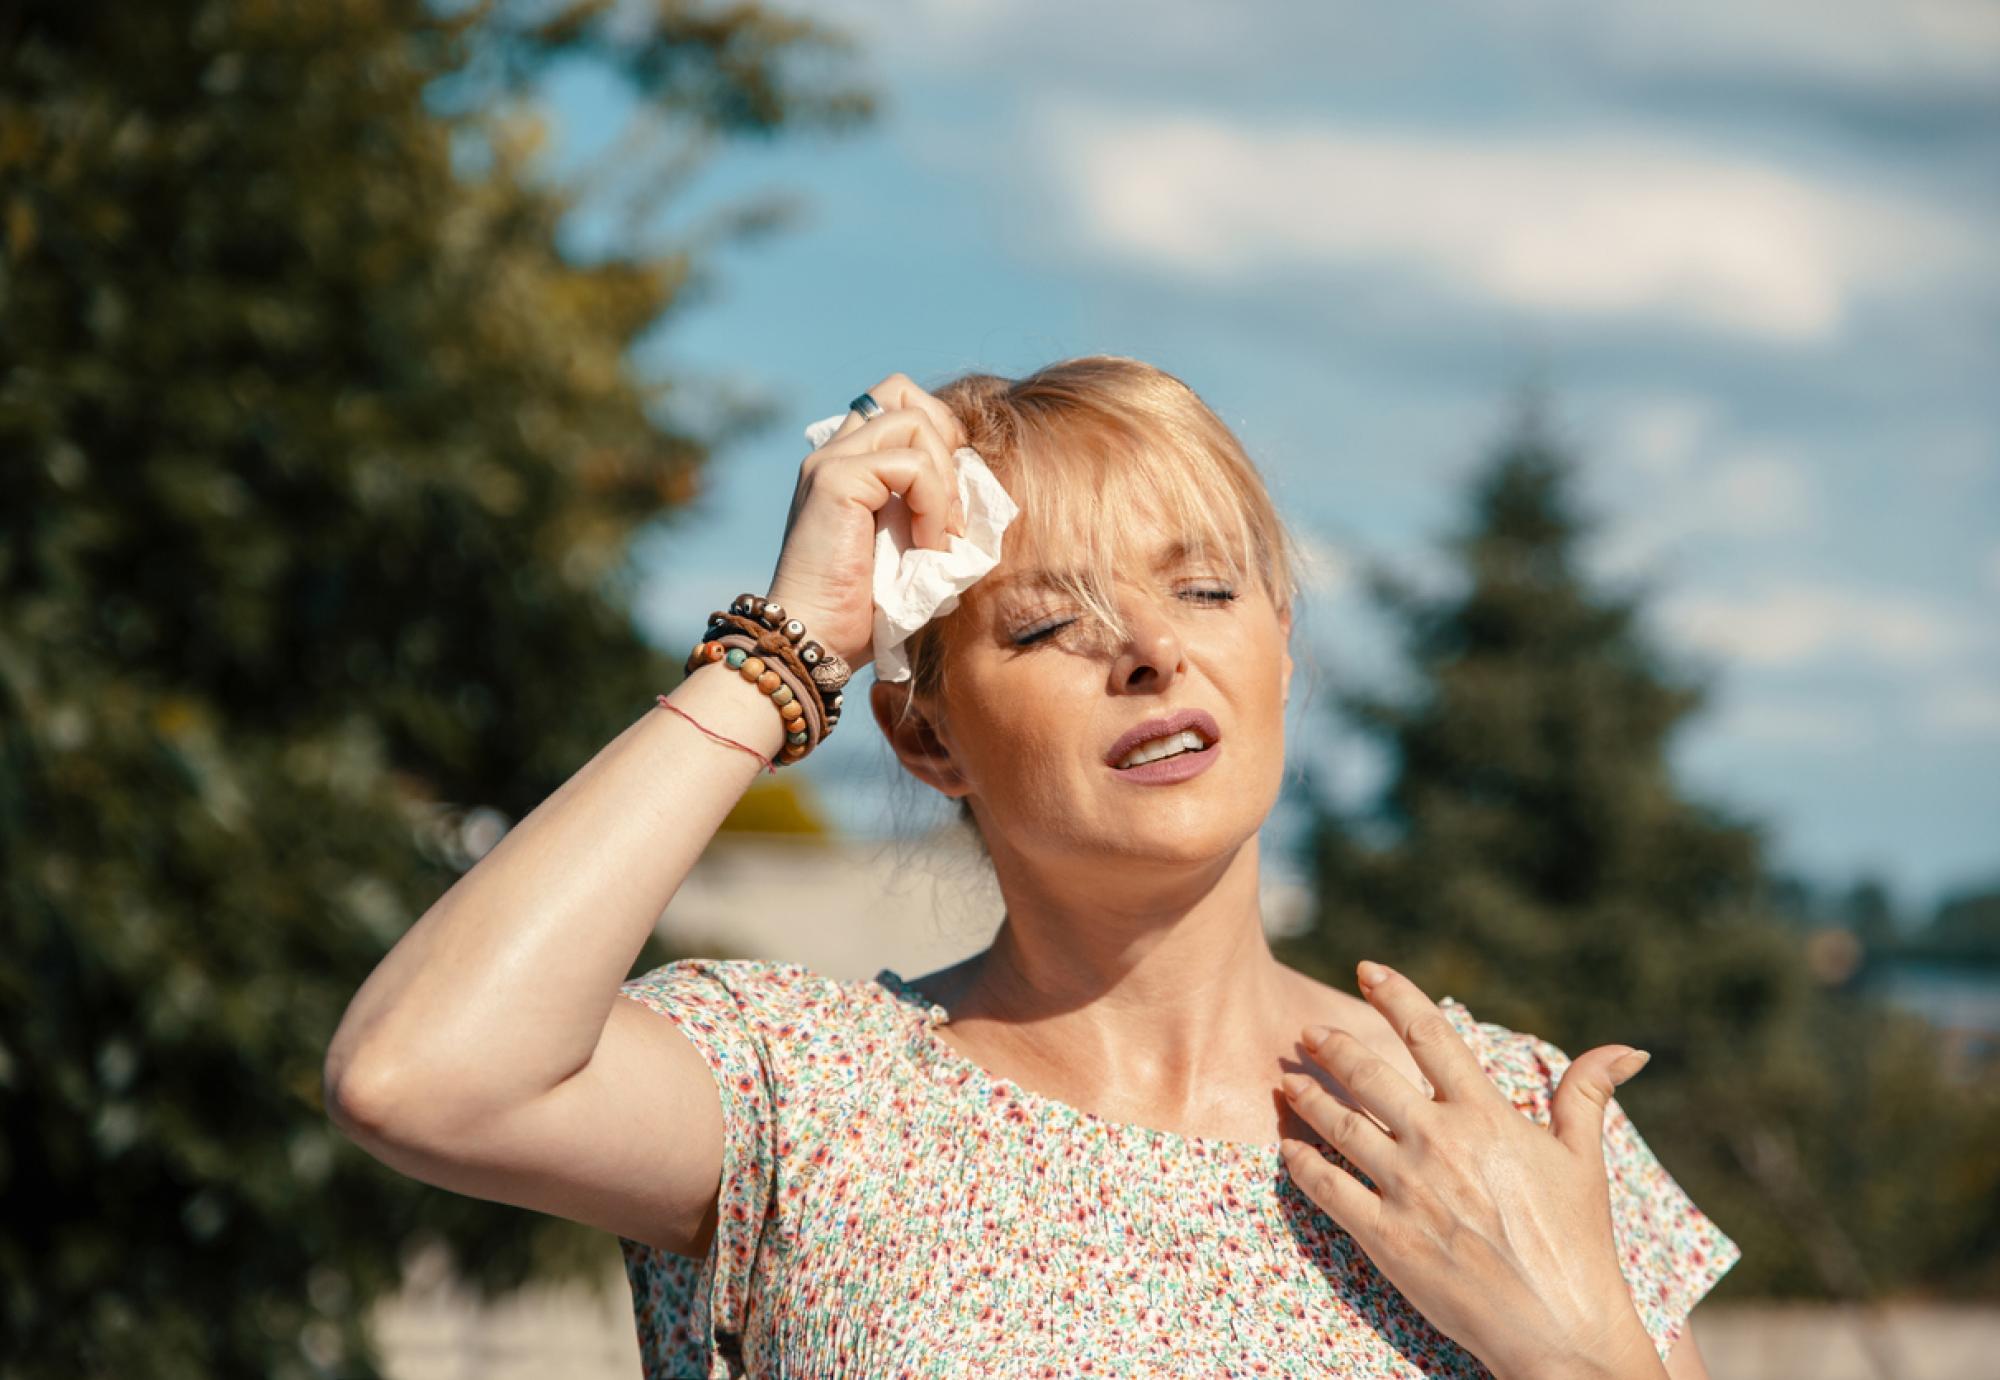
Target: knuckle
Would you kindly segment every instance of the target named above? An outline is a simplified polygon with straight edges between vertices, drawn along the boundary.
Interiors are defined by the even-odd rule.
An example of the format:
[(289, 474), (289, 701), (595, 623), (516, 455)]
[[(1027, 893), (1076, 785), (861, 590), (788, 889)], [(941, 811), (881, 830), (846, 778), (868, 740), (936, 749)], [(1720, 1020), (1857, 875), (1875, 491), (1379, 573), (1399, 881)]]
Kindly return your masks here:
[(1337, 1061), (1350, 1057), (1352, 1036), (1343, 1029), (1335, 1028), (1314, 1047), (1314, 1053), (1319, 1060), (1330, 1067)]
[(1329, 1136), (1337, 1143), (1353, 1144), (1362, 1132), (1364, 1119), (1354, 1110), (1344, 1104), (1333, 1102), (1326, 1112), (1325, 1119)]
[(1363, 1094), (1386, 1087), (1385, 1076), (1393, 1072), (1379, 1062), (1362, 1062), (1344, 1080), (1353, 1091)]
[(1412, 1020), (1405, 1036), (1405, 1042), (1411, 1045), (1435, 1046), (1457, 1038), (1456, 1032), (1443, 1015), (1433, 1010), (1417, 1017)]

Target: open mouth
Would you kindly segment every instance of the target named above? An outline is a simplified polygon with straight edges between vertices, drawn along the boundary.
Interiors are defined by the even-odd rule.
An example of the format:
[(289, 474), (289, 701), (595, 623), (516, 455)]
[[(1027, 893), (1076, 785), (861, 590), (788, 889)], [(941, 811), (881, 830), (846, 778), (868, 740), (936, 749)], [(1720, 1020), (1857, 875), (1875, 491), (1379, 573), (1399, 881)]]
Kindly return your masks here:
[(1196, 755), (1212, 751), (1214, 745), (1204, 740), (1190, 729), (1180, 734), (1178, 742), (1161, 742), (1138, 749), (1124, 761), (1115, 765), (1117, 770), (1130, 770), (1136, 767), (1189, 755)]

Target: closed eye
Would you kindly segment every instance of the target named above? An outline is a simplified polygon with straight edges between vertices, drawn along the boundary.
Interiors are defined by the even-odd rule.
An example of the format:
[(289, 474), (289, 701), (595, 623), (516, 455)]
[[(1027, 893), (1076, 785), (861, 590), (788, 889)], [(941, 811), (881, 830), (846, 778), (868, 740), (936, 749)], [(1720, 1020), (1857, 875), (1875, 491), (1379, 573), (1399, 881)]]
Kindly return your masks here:
[[(1239, 592), (1230, 586), (1217, 589), (1198, 589), (1181, 591), (1181, 597), (1218, 607), (1227, 605), (1240, 597)], [(1039, 627), (1016, 637), (1013, 644), (1019, 647), (1029, 646), (1044, 640), (1076, 621), (1072, 619), (1063, 619)]]

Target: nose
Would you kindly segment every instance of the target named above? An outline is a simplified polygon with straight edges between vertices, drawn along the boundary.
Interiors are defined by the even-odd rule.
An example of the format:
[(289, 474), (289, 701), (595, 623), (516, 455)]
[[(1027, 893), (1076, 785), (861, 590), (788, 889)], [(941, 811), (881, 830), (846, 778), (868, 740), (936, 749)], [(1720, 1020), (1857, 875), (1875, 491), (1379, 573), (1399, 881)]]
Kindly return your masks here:
[(1171, 687), (1185, 672), (1185, 649), (1173, 619), (1154, 601), (1142, 598), (1128, 601), (1123, 613), (1128, 625), (1128, 637), (1119, 649), (1112, 668), (1112, 693), (1157, 693)]

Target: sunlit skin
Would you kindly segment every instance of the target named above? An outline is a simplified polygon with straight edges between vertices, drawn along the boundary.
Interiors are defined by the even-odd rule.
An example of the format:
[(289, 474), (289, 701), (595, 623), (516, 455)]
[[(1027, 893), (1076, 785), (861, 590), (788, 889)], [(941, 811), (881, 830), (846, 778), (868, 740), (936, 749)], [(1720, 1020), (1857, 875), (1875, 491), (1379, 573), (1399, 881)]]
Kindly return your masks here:
[[(1574, 1071), (1552, 1134), (1519, 1119), (1421, 993), (1397, 975), (1358, 1000), (1283, 968), (1265, 943), (1258, 907), (1258, 835), (1282, 781), (1292, 622), (1256, 578), (1236, 579), (1223, 564), (1186, 559), (1165, 539), (1117, 588), (1124, 639), (1031, 576), (1043, 563), (1032, 541), (1015, 540), (1011, 556), (960, 610), (942, 703), (897, 726), (906, 688), (877, 682), (873, 708), (906, 766), (946, 795), (969, 799), (1006, 899), (1006, 917), (987, 951), (917, 982), (953, 1014), (937, 1033), (991, 1072), (1110, 1120), (1239, 1142), (1288, 1142), (1286, 1164), (1305, 1192), (1350, 1227), (1399, 1289), (1489, 1359), (1509, 1358), (1501, 1374), (1707, 1378), (1697, 1347), (1684, 1339), (1663, 1367), (1627, 1301), (1612, 1253), (1576, 1251), (1576, 1242), (1610, 1239), (1595, 1115)], [(1112, 741), (1140, 720), (1193, 706), (1217, 718), (1220, 756), (1201, 776), (1158, 786), (1136, 785), (1103, 761)], [(1317, 1132), (1339, 1146), (1365, 1146), (1382, 1199), (1301, 1142)], [(1456, 1253), (1477, 1261), (1481, 1281), (1466, 1301)], [(1545, 1184), (1563, 1177), (1583, 1187), (1547, 1203)], [(1560, 1371), (1545, 1348), (1561, 1336)]]
[[(1131, 636), (1119, 644), (1083, 610), (1025, 577), (1046, 564), (1035, 544), (1011, 531), (1002, 564), (966, 597), (950, 656), (946, 697), (934, 726), (893, 724), (903, 688), (877, 682), (875, 710), (908, 768), (948, 796), (969, 798), (1006, 900), (1006, 918), (988, 952), (918, 982), (953, 1011), (944, 1035), (990, 1069), (1103, 1116), (1191, 1134), (1276, 1144), (1284, 1108), (1272, 1091), (1284, 1070), (1305, 1067), (1296, 1039), (1303, 1020), (1338, 1016), (1378, 1038), (1388, 1030), (1360, 1000), (1309, 981), (1276, 961), (1262, 935), (1257, 834), (1275, 804), (1284, 771), (1284, 715), (1293, 668), (1290, 623), (1255, 576), (1238, 581), (1219, 560), (1158, 563), (1174, 545), (1166, 533), (1121, 575), (1119, 606)], [(1124, 781), (1102, 756), (1135, 723), (1189, 706), (1208, 710), (1221, 730), (1218, 761), (1195, 779), (1156, 787)]]
[[(876, 682), (871, 706), (906, 768), (948, 796), (967, 799), (991, 855), (1007, 911), (988, 950), (916, 982), (952, 1014), (938, 1034), (989, 1071), (1104, 1118), (1209, 1138), (1269, 1144), (1328, 1133), (1350, 1110), (1384, 1106), (1378, 1091), (1357, 1098), (1332, 1070), (1365, 1080), (1386, 1065), (1424, 1109), (1435, 1088), (1403, 1035), (1430, 1000), (1400, 977), (1361, 1000), (1280, 965), (1262, 937), (1258, 837), (1282, 785), (1292, 622), (1254, 575), (1239, 580), (1220, 562), (1179, 558), (1167, 534), (1158, 533), (1148, 560), (1126, 563), (1117, 590), (1124, 639), (1029, 576), (1047, 562), (1028, 533), (1011, 533), (1003, 564), (966, 597), (952, 643), (944, 700), (897, 724), (908, 686)], [(1568, 1144), (1526, 1126), (1472, 1063), (1454, 1079), (1464, 1105), (1503, 1119), (1452, 1125), (1469, 1143), (1408, 1144), (1409, 1173), (1452, 1183), (1451, 1195), (1391, 1196), (1407, 1243), (1453, 1235), (1453, 1222), (1497, 1241), (1524, 1230), (1541, 1248), (1487, 1259), (1468, 1305), (1450, 1262), (1427, 1261), (1413, 1248), (1380, 1261), (1406, 1293), (1491, 1349), (1522, 1347), (1514, 1374), (1705, 1378), (1699, 1350), (1684, 1338), (1663, 1368), (1630, 1308), (1609, 1252), (1579, 1255), (1572, 1242), (1609, 1237), (1608, 1205), (1521, 1188), (1522, 1178), (1589, 1180), (1594, 1141), (1579, 1091), (1561, 1097)], [(1139, 721), (1194, 706), (1215, 716), (1222, 756), (1201, 775), (1168, 785), (1134, 785), (1103, 761), (1110, 744)], [(1311, 1198), (1332, 1204), (1335, 1181), (1367, 1191), (1315, 1152), (1287, 1162)], [(1561, 1372), (1548, 1365), (1540, 1333), (1557, 1327), (1590, 1340), (1563, 1352)], [(1475, 1145), (1484, 1150), (1485, 1179), (1458, 1170)], [(1300, 1040), (1309, 1025), (1340, 1032), (1316, 1050)], [(1376, 1199), (1341, 1198), (1343, 1220)], [(1273, 1088), (1288, 1073), (1312, 1080), (1287, 1092)]]

